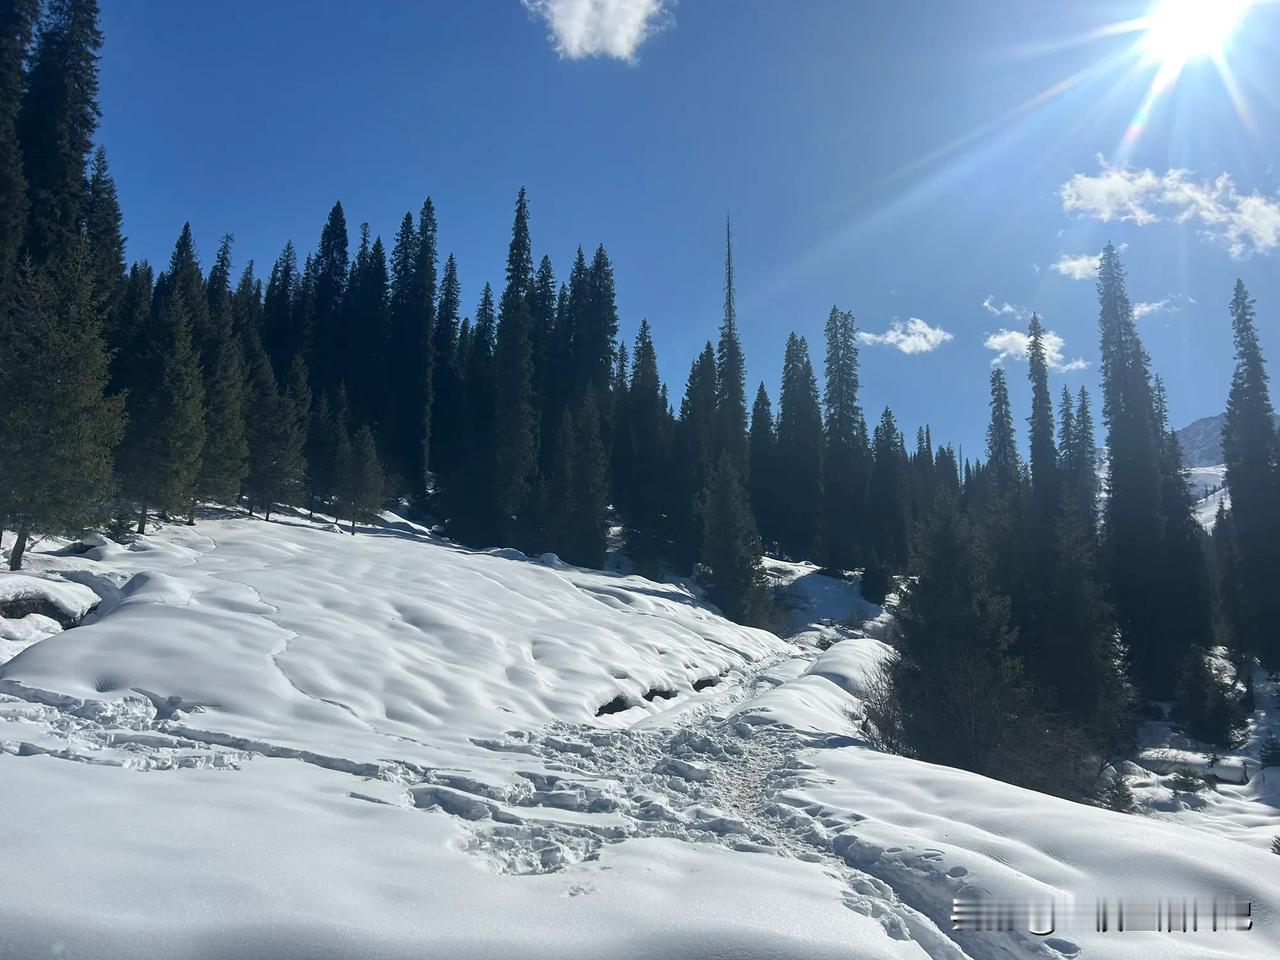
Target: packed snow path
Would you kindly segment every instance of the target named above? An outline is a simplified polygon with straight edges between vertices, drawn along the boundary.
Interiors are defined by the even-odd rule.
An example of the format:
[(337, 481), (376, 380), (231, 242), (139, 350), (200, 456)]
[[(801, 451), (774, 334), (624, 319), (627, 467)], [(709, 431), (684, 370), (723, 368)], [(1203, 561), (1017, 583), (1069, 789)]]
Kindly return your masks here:
[[(227, 957), (402, 957), (437, 946), (458, 957), (660, 956), (961, 958), (1133, 956), (1134, 938), (951, 933), (951, 897), (964, 893), (1023, 897), (1108, 887), (1144, 894), (1156, 876), (1175, 891), (1253, 896), (1259, 929), (1274, 932), (1280, 881), (1265, 851), (1198, 831), (1071, 804), (963, 773), (873, 752), (855, 738), (863, 682), (889, 649), (878, 639), (888, 621), (846, 585), (803, 565), (770, 563), (770, 574), (796, 608), (789, 640), (724, 622), (680, 587), (440, 544), (410, 526), (351, 539), (308, 527), (229, 520), (167, 530), (125, 548), (103, 542), (82, 556), (35, 555), (36, 573), (90, 585), (103, 600), (82, 626), (37, 642), (0, 670), (0, 807), (9, 814), (10, 863), (43, 865), (0, 877), (0, 956), (222, 956), (209, 945), (232, 935)], [(1275, 938), (1161, 941), (1160, 956), (1275, 956)]]

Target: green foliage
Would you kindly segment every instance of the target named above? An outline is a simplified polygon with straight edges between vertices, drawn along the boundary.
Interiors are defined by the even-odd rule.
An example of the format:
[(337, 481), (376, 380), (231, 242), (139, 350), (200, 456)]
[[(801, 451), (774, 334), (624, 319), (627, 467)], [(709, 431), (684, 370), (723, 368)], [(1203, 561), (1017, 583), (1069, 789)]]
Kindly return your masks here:
[(39, 0), (13, 0), (0, 7), (0, 298), (7, 298), (14, 282), (24, 239), (27, 217), (27, 186), (23, 166), (22, 150), (18, 136), (18, 121), (24, 90), (24, 63), (40, 8)]
[(357, 521), (373, 520), (382, 508), (385, 494), (385, 482), (382, 467), (378, 457), (373, 431), (363, 423), (352, 438), (348, 438), (344, 431), (339, 434), (337, 445), (337, 462), (338, 482), (337, 509), (340, 516), (350, 520), (350, 532), (355, 535)]
[(759, 385), (752, 409), (749, 439), (749, 464), (748, 487), (753, 514), (766, 545), (776, 543), (779, 535), (779, 500), (780, 496), (777, 455), (777, 439), (769, 396), (763, 383)]
[(740, 475), (740, 468), (729, 451), (723, 451), (720, 456), (706, 495), (704, 538), (701, 554), (701, 580), (709, 596), (729, 618), (742, 623), (761, 625), (768, 620), (769, 600), (765, 578), (760, 559), (760, 543)]
[(1244, 720), (1240, 705), (1240, 699), (1233, 683), (1210, 663), (1203, 651), (1196, 650), (1188, 654), (1183, 663), (1179, 679), (1173, 717), (1188, 735), (1205, 743), (1228, 747), (1238, 745)]
[(833, 306), (825, 326), (826, 352), (824, 402), (824, 447), (822, 459), (822, 559), (826, 565), (840, 569), (852, 569), (863, 555), (860, 539), (864, 535), (868, 517), (867, 494), (868, 476), (871, 459), (865, 420), (858, 399), (859, 383), (857, 336), (853, 314)]
[(279, 389), (269, 362), (256, 363), (250, 385), (250, 400), (247, 410), (248, 472), (243, 485), (251, 509), (261, 508), (268, 519), (275, 504), (299, 505), (303, 502), (305, 464), (303, 452), (306, 435), (300, 427), (303, 418), (286, 393)]
[(814, 557), (820, 533), (820, 516), (822, 501), (822, 465), (823, 427), (816, 380), (806, 341), (792, 332), (788, 338), (785, 351), (777, 429), (779, 512), (778, 520), (779, 544), (783, 553), (795, 560)]
[(907, 473), (908, 465), (903, 439), (891, 410), (886, 406), (874, 432), (873, 454), (874, 458), (868, 486), (869, 548), (890, 570), (903, 570), (908, 558), (910, 523), (910, 492)]
[(122, 433), (122, 397), (107, 397), (108, 365), (99, 313), (92, 302), (92, 281), (83, 255), (78, 251), (51, 276), (27, 260), (19, 268), (13, 301), (0, 314), (0, 451), (0, 514), (20, 535), (10, 559), (15, 568), (20, 565), (24, 538), (30, 533), (53, 534), (83, 530), (110, 491), (112, 480), (112, 453)]
[(865, 600), (875, 604), (883, 604), (892, 587), (892, 571), (882, 562), (876, 554), (872, 553), (868, 558), (859, 581), (859, 591)]
[(601, 437), (599, 416), (594, 389), (589, 385), (580, 402), (574, 421), (574, 453), (572, 467), (572, 490), (566, 547), (563, 555), (568, 561), (579, 565), (598, 568), (604, 565), (606, 549), (606, 517), (608, 490), (608, 460)]
[(1137, 808), (1132, 790), (1125, 779), (1118, 773), (1114, 773), (1102, 781), (1098, 791), (1098, 801), (1100, 805), (1114, 811), (1125, 813), (1135, 813)]
[(747, 410), (745, 396), (745, 361), (738, 331), (734, 293), (734, 277), (730, 226), (726, 220), (725, 292), (723, 320), (720, 328), (716, 359), (716, 413), (715, 448), (717, 459), (720, 453), (727, 453), (740, 470), (745, 470), (747, 453)]
[(1184, 794), (1198, 794), (1207, 790), (1208, 786), (1204, 778), (1194, 773), (1187, 766), (1178, 769), (1170, 779), (1168, 785), (1173, 792)]

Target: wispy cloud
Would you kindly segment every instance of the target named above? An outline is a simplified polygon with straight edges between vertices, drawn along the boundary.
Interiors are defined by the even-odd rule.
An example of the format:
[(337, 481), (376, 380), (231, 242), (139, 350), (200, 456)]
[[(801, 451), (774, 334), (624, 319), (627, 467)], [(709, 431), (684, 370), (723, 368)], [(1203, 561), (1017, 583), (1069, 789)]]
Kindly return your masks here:
[(1058, 273), (1075, 280), (1089, 279), (1096, 276), (1100, 262), (1100, 255), (1068, 255), (1064, 254), (1049, 268)]
[(939, 327), (931, 326), (922, 319), (912, 317), (904, 322), (896, 320), (891, 322), (888, 330), (883, 333), (860, 331), (858, 337), (864, 343), (875, 345), (887, 345), (895, 348), (905, 354), (913, 354), (929, 352), (953, 339), (953, 335)]
[[(1025, 332), (1005, 328), (989, 335), (984, 342), (984, 346), (996, 354), (992, 361), (993, 367), (1007, 360), (1016, 361), (1026, 361), (1030, 340)], [(1089, 365), (1082, 357), (1067, 361), (1064, 356), (1065, 342), (1061, 336), (1052, 331), (1044, 331), (1043, 342), (1047, 361), (1050, 368), (1059, 372), (1071, 372), (1084, 369)]]
[[(1101, 253), (1093, 255), (1086, 254), (1076, 255), (1064, 254), (1049, 268), (1070, 279), (1079, 280), (1090, 279), (1096, 276), (1101, 261)], [(1118, 249), (1122, 252), (1128, 247), (1127, 243), (1121, 243)]]
[(1133, 305), (1133, 312), (1134, 318), (1140, 320), (1146, 317), (1166, 313), (1178, 312), (1184, 304), (1196, 304), (1194, 298), (1181, 294), (1171, 294), (1157, 301), (1147, 302), (1138, 302)]
[(553, 47), (561, 57), (572, 60), (600, 56), (633, 62), (638, 49), (647, 39), (670, 23), (673, 0), (520, 0), (526, 9), (546, 22)]
[(993, 316), (1006, 316), (1021, 319), (1027, 319), (1031, 313), (1025, 308), (1011, 304), (1006, 301), (997, 302), (994, 295), (988, 295), (982, 302), (981, 307)]
[(1143, 226), (1162, 221), (1195, 224), (1202, 236), (1224, 244), (1233, 258), (1243, 258), (1255, 253), (1268, 253), (1280, 245), (1280, 199), (1258, 193), (1240, 194), (1230, 174), (1224, 173), (1212, 180), (1195, 180), (1189, 171), (1173, 167), (1159, 174), (1149, 168), (1137, 171), (1110, 165), (1099, 156), (1100, 173), (1094, 176), (1076, 174), (1059, 189), (1064, 211), (1104, 222), (1127, 221)]

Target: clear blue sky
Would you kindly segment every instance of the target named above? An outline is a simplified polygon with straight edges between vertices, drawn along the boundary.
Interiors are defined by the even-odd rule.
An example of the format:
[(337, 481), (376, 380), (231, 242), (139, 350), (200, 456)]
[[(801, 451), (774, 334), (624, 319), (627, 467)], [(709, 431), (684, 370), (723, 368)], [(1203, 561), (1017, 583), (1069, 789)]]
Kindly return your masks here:
[[(207, 264), (222, 233), (235, 234), (237, 267), (252, 257), (263, 276), (286, 240), (311, 251), (330, 204), (341, 198), (352, 230), (363, 220), (389, 241), (403, 213), (434, 197), (444, 251), (457, 253), (468, 313), (486, 280), (500, 283), (516, 190), (529, 188), (535, 255), (549, 254), (562, 278), (577, 245), (605, 244), (614, 262), (623, 336), (630, 340), (643, 316), (653, 324), (663, 374), (677, 403), (690, 361), (721, 320), (724, 217), (733, 215), (739, 306), (751, 394), (762, 379), (775, 399), (784, 339), (792, 328), (806, 335), (820, 363), (822, 325), (833, 302), (854, 311), (860, 329), (882, 335), (896, 322), (935, 348), (907, 354), (890, 342), (863, 347), (863, 399), (870, 419), (889, 403), (910, 435), (921, 423), (976, 454), (982, 442), (988, 370), (1002, 344), (1021, 416), (1026, 412), (1025, 364), (1001, 328), (1024, 328), (1021, 310), (1036, 308), (1063, 340), (1063, 365), (1056, 383), (1095, 385), (1097, 352), (1094, 284), (1051, 268), (1065, 257), (1096, 254), (1107, 239), (1125, 245), (1132, 300), (1157, 305), (1140, 323), (1154, 365), (1169, 383), (1175, 426), (1223, 409), (1232, 365), (1227, 303), (1237, 274), (1257, 297), (1265, 350), (1278, 362), (1280, 183), (1280, 3), (1249, 9), (1224, 54), (1247, 112), (1242, 118), (1212, 61), (1192, 61), (1155, 103), (1139, 136), (1124, 137), (1159, 68), (1136, 55), (1142, 31), (1097, 35), (1100, 27), (1148, 13), (1150, 4), (1032, 2), (687, 0), (659, 14), (660, 29), (638, 46), (632, 59), (559, 55), (545, 20), (516, 0), (355, 5), (282, 0), (204, 4), (132, 0), (103, 5), (102, 132), (124, 207), (129, 256), (164, 264), (183, 220), (190, 220)], [(562, 53), (574, 53), (577, 36), (561, 32)], [(602, 24), (601, 36), (621, 36), (619, 24)]]

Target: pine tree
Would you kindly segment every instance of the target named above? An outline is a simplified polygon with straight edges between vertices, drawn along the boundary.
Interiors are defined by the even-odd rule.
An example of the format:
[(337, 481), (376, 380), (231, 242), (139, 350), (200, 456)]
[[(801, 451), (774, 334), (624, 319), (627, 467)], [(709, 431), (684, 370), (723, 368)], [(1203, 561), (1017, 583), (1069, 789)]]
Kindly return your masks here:
[(496, 383), (495, 410), (494, 488), (500, 540), (507, 545), (515, 542), (518, 517), (527, 507), (535, 479), (538, 438), (539, 413), (533, 392), (533, 358), (530, 330), (532, 322), (529, 299), (533, 284), (532, 259), (526, 196), (523, 187), (519, 192), (507, 264), (507, 283), (501, 298), (494, 359)]
[(414, 274), (418, 291), (416, 321), (409, 339), (410, 357), (416, 368), (407, 379), (411, 391), (403, 402), (405, 413), (401, 419), (408, 425), (404, 457), (409, 464), (407, 471), (411, 488), (418, 494), (425, 493), (430, 462), (432, 419), (432, 405), (434, 394), (436, 304), (438, 289), (438, 227), (432, 200), (428, 196), (420, 210), (417, 233), (418, 243)]
[(345, 358), (340, 354), (345, 344), (341, 328), (342, 312), (349, 270), (348, 235), (343, 206), (338, 201), (329, 213), (311, 269), (303, 273), (310, 276), (311, 326), (314, 356), (308, 360), (314, 379), (313, 388), (321, 392), (335, 391), (341, 379)]
[(25, 259), (14, 283), (14, 297), (9, 309), (0, 312), (0, 451), (0, 514), (18, 533), (10, 555), (10, 569), (20, 569), (28, 537), (35, 533), (63, 533), (83, 528), (109, 491), (112, 478), (112, 452), (122, 433), (122, 398), (105, 396), (109, 373), (99, 314), (92, 301), (92, 280), (82, 247), (78, 246), (51, 277)]
[[(1098, 279), (1103, 414), (1108, 431), (1109, 468), (1107, 486), (1104, 572), (1120, 629), (1130, 653), (1133, 676), (1150, 696), (1168, 698), (1173, 693), (1178, 662), (1166, 645), (1159, 619), (1151, 616), (1168, 595), (1155, 559), (1161, 556), (1163, 527), (1158, 442), (1148, 356), (1140, 341), (1125, 286), (1125, 274), (1114, 246), (1107, 244), (1101, 256)], [(1175, 591), (1182, 585), (1167, 585)]]
[(209, 355), (212, 336), (204, 277), (200, 266), (192, 232), (189, 223), (185, 223), (176, 242), (170, 261), (169, 269), (158, 277), (153, 300), (153, 310), (158, 317), (163, 317), (177, 309), (186, 317), (197, 358), (202, 361)]
[(566, 558), (577, 565), (598, 568), (604, 567), (606, 548), (606, 519), (608, 488), (608, 461), (601, 438), (599, 417), (594, 388), (588, 386), (580, 402), (574, 421), (575, 450), (572, 468), (572, 510), (569, 518), (570, 536)]
[(459, 539), (480, 545), (491, 545), (497, 541), (499, 532), (494, 512), (496, 502), (494, 337), (496, 324), (492, 288), (486, 283), (476, 312), (475, 323), (466, 334), (467, 346), (464, 376), (465, 425), (459, 472), (449, 491), (450, 516), (456, 522)]
[(897, 659), (891, 664), (890, 673), (907, 743), (921, 760), (951, 764), (988, 775), (1007, 774), (1010, 742), (1029, 733), (1019, 724), (1025, 712), (1026, 693), (1018, 666), (1010, 651), (1015, 636), (1008, 598), (993, 591), (987, 575), (990, 563), (980, 532), (946, 500), (923, 527), (916, 583), (906, 594), (898, 609)]
[(753, 514), (766, 543), (776, 542), (779, 536), (777, 517), (779, 510), (777, 439), (770, 400), (765, 385), (761, 381), (753, 404), (749, 438), (749, 466), (748, 489)]
[(567, 369), (557, 351), (557, 287), (553, 267), (549, 257), (543, 256), (535, 275), (529, 300), (531, 315), (531, 342), (534, 368), (533, 390), (539, 405), (539, 466), (544, 467), (549, 465), (562, 407), (556, 402), (560, 387), (557, 381)]
[(73, 255), (82, 222), (86, 192), (85, 164), (91, 148), (99, 114), (98, 102), (97, 52), (102, 45), (97, 0), (50, 0), (26, 77), (27, 87), (17, 122), (29, 209), (25, 237), (27, 250), (37, 268), (57, 258)]
[(7, 302), (14, 281), (23, 244), (27, 219), (27, 186), (18, 134), (19, 117), (25, 89), (24, 65), (40, 8), (40, 0), (10, 0), (0, 6), (0, 302)]
[(1113, 773), (1103, 784), (1099, 792), (1099, 801), (1101, 805), (1116, 812), (1129, 813), (1135, 812), (1137, 808), (1133, 793), (1126, 780), (1118, 773)]
[(344, 431), (339, 434), (337, 471), (338, 481), (338, 509), (340, 516), (350, 520), (350, 533), (355, 536), (357, 520), (372, 520), (382, 508), (384, 493), (384, 476), (378, 456), (373, 432), (367, 424), (362, 424), (348, 441)]
[(1007, 494), (1014, 492), (1021, 481), (1021, 459), (1018, 453), (1005, 371), (997, 366), (990, 374), (991, 400), (991, 417), (987, 432), (987, 468), (995, 489), (998, 493)]
[(434, 331), (430, 449), (429, 462), (433, 470), (441, 476), (448, 476), (456, 466), (463, 441), (462, 367), (467, 352), (459, 338), (460, 290), (455, 257), (451, 253), (445, 264)]
[(1230, 307), (1234, 337), (1236, 363), (1229, 394), (1222, 442), (1240, 560), (1241, 646), (1263, 657), (1268, 665), (1280, 665), (1280, 645), (1275, 624), (1280, 623), (1280, 604), (1274, 584), (1280, 565), (1280, 446), (1269, 389), (1269, 381), (1255, 324), (1254, 303), (1242, 282), (1237, 280)]
[(745, 396), (745, 375), (743, 351), (738, 331), (734, 293), (734, 280), (730, 224), (726, 219), (725, 294), (723, 320), (720, 328), (717, 352), (716, 407), (717, 422), (715, 444), (716, 455), (727, 452), (741, 474), (746, 470), (747, 442), (747, 410)]
[(865, 536), (867, 487), (870, 462), (866, 423), (858, 400), (859, 382), (856, 330), (852, 313), (833, 306), (826, 322), (826, 367), (823, 472), (823, 560), (829, 566), (839, 569), (851, 569), (861, 561), (861, 538)]
[(768, 595), (761, 560), (760, 542), (745, 491), (740, 480), (741, 468), (728, 450), (721, 452), (706, 495), (706, 515), (701, 553), (702, 579), (709, 596), (729, 618), (742, 623), (757, 625), (765, 623), (768, 610)]
[(550, 550), (565, 556), (565, 551), (573, 552), (573, 531), (571, 520), (574, 492), (573, 468), (576, 454), (576, 438), (571, 410), (565, 410), (554, 438), (552, 458), (547, 474), (546, 495), (542, 515), (543, 536)]
[(903, 440), (892, 411), (886, 406), (874, 431), (873, 460), (868, 486), (868, 509), (870, 520), (870, 552), (892, 571), (902, 571), (908, 560), (910, 526), (907, 463)]
[(662, 542), (663, 487), (668, 481), (666, 440), (664, 426), (666, 406), (659, 377), (656, 353), (648, 321), (643, 319), (635, 341), (628, 396), (629, 430), (636, 454), (631, 468), (630, 487), (627, 509), (628, 550), (638, 570), (645, 575), (657, 575)]
[(133, 388), (141, 395), (129, 404), (135, 413), (137, 436), (125, 468), (126, 490), (138, 507), (138, 533), (145, 533), (150, 507), (164, 514), (188, 512), (196, 495), (205, 440), (204, 393), (198, 355), (193, 344), (185, 299), (175, 297), (154, 320), (148, 340), (148, 368), (152, 371), (146, 384)]
[(573, 344), (579, 372), (578, 391), (584, 390), (589, 385), (595, 389), (597, 400), (607, 395), (615, 357), (614, 352), (618, 325), (613, 268), (602, 244), (597, 247), (590, 265), (579, 279), (580, 289), (575, 292), (571, 281), (570, 295), (573, 315)]
[(823, 429), (816, 382), (805, 339), (792, 333), (788, 338), (785, 352), (777, 428), (778, 470), (780, 495), (779, 540), (782, 551), (794, 560), (813, 557), (818, 538), (822, 495), (822, 459)]
[(100, 146), (95, 153), (88, 185), (84, 214), (84, 234), (87, 244), (90, 274), (92, 278), (95, 306), (102, 312), (105, 330), (110, 330), (114, 327), (124, 290), (125, 270), (122, 219), (116, 188), (108, 169), (105, 151)]
[(277, 377), (284, 375), (293, 356), (300, 351), (306, 352), (308, 346), (305, 332), (297, 327), (298, 313), (297, 304), (299, 280), (296, 253), (292, 241), (288, 241), (274, 264), (267, 283), (263, 311), (263, 340)]
[(702, 544), (703, 498), (712, 469), (716, 415), (716, 366), (714, 349), (709, 341), (691, 367), (681, 405), (675, 449), (671, 463), (676, 472), (672, 479), (671, 533), (675, 563), (681, 571), (691, 571)]
[[(248, 448), (245, 418), (246, 378), (242, 348), (235, 331), (230, 285), (230, 238), (226, 236), (206, 286), (211, 337), (203, 363), (205, 443), (201, 458), (201, 467), (195, 493), (196, 498), (227, 504), (236, 503), (247, 470)], [(194, 497), (191, 518), (194, 519)]]
[(256, 506), (261, 508), (267, 521), (276, 504), (300, 505), (303, 499), (305, 467), (304, 450), (306, 435), (300, 429), (301, 414), (279, 388), (271, 366), (263, 350), (253, 368), (249, 388), (250, 401), (247, 408), (248, 472), (243, 484), (251, 514)]
[(1044, 341), (1044, 329), (1038, 314), (1032, 314), (1029, 326), (1029, 343), (1027, 355), (1029, 363), (1029, 378), (1032, 388), (1032, 410), (1028, 420), (1030, 440), (1030, 468), (1035, 520), (1034, 535), (1038, 540), (1034, 551), (1045, 559), (1051, 554), (1052, 546), (1048, 540), (1059, 505), (1058, 452), (1055, 445), (1053, 406), (1049, 386), (1049, 373)]

